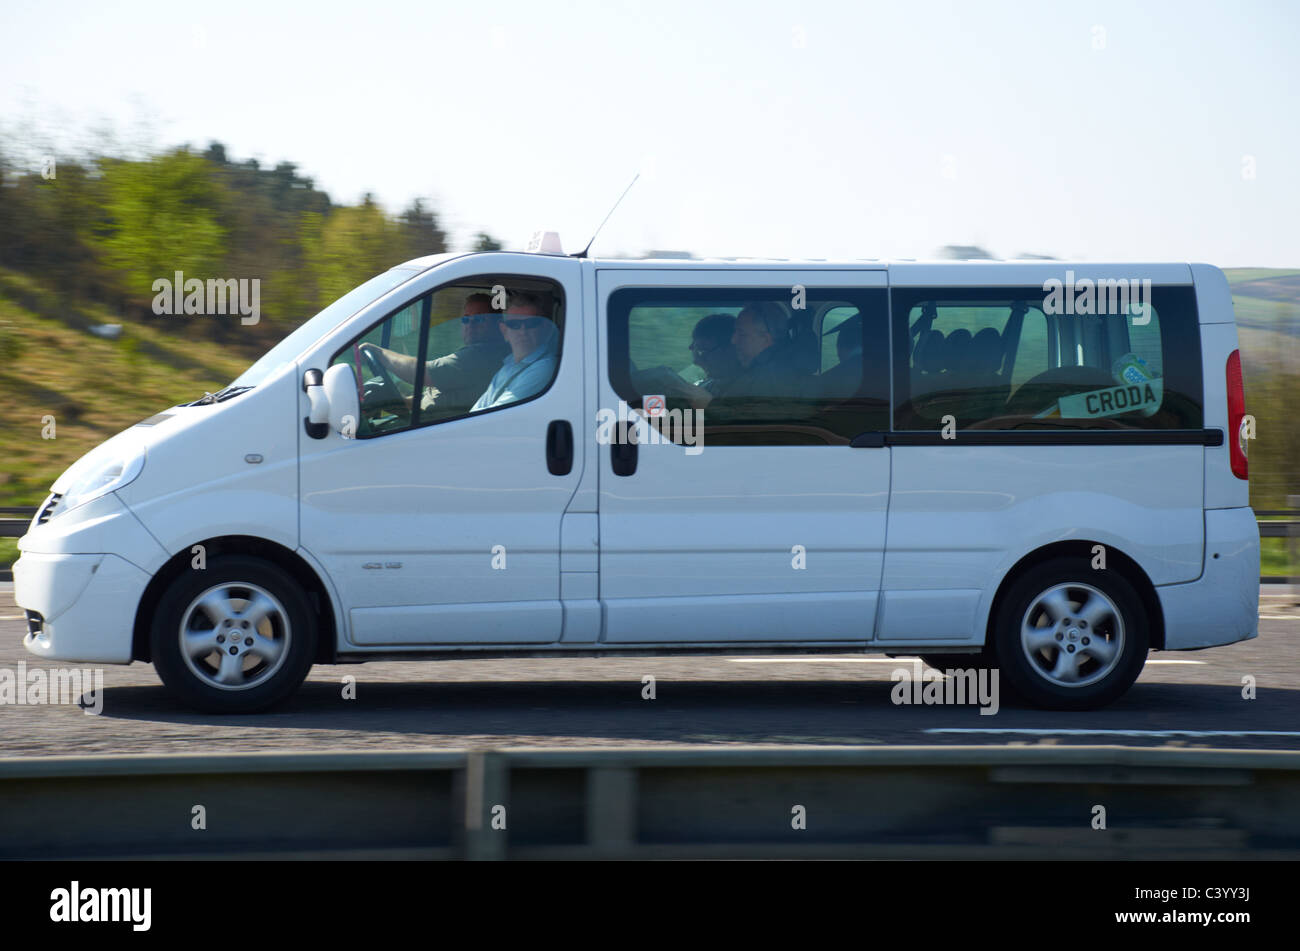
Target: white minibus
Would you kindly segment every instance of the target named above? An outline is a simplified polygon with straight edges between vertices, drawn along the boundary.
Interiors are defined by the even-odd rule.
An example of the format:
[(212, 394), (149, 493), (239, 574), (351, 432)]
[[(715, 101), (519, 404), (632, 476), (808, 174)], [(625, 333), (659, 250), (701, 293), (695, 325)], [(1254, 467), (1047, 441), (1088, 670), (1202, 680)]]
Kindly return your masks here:
[(1249, 503), (1241, 364), (1228, 282), (1212, 265), (1031, 262), (798, 262), (596, 259), (553, 252), (443, 254), (411, 261), (370, 279), (297, 328), (222, 391), (162, 411), (107, 440), (60, 475), (20, 544), (14, 594), (27, 619), (26, 648), (45, 659), (113, 665), (149, 661), (181, 702), (211, 712), (259, 711), (294, 693), (313, 664), (497, 656), (864, 652), (919, 656), (937, 668), (998, 668), (1002, 685), (1032, 706), (1091, 709), (1121, 697), (1153, 651), (1195, 650), (1257, 636), (1260, 535)]

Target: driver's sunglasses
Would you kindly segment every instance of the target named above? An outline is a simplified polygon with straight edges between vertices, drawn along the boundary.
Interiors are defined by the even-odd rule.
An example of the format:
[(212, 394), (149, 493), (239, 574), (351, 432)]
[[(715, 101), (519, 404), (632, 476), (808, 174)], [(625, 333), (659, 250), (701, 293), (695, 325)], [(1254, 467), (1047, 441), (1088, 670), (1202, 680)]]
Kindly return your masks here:
[(502, 321), (505, 326), (512, 330), (518, 330), (522, 328), (531, 330), (543, 324), (547, 318), (539, 317), (529, 317), (524, 319), (515, 319), (503, 318)]
[(694, 341), (688, 346), (688, 350), (698, 355), (707, 355), (721, 349), (726, 344), (720, 344), (716, 346), (705, 349), (700, 342)]
[(460, 319), (463, 324), (479, 324), (490, 319), (495, 319), (499, 316), (495, 314), (477, 314), (475, 315), (462, 315)]

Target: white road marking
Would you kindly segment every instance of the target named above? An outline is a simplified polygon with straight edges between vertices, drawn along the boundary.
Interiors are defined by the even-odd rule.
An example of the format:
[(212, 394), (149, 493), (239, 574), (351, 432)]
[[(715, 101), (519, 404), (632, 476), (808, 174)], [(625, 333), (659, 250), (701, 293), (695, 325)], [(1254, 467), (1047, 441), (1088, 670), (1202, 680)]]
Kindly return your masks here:
[[(818, 657), (796, 656), (787, 658), (727, 658), (728, 662), (739, 663), (871, 663), (901, 665), (909, 665), (916, 662), (910, 659), (843, 657)], [(1205, 665), (1209, 662), (1195, 660), (1148, 660), (1147, 665), (1161, 664), (1170, 665)]]
[(16, 615), (12, 616), (0, 616), (0, 620), (20, 620), (25, 618), (25, 615)]
[(898, 660), (886, 658), (831, 657), (827, 658), (798, 656), (787, 658), (727, 658), (728, 662), (741, 663), (877, 663), (898, 665), (912, 663), (908, 660)]
[(1300, 737), (1300, 731), (1283, 731), (1245, 730), (1241, 731), (1223, 730), (1124, 730), (1102, 729), (1060, 729), (1012, 728), (990, 729), (966, 728), (932, 728), (925, 731), (926, 733), (961, 734), (1021, 734), (1047, 736), (1054, 735), (1109, 735), (1133, 737), (1173, 737), (1177, 736), (1204, 737), (1222, 736), (1231, 737), (1264, 736)]
[[(904, 657), (833, 657), (728, 657), (729, 663), (736, 664), (893, 664), (902, 665), (916, 663)], [(1146, 664), (1199, 664), (1204, 666), (1210, 662), (1203, 660), (1148, 660)]]

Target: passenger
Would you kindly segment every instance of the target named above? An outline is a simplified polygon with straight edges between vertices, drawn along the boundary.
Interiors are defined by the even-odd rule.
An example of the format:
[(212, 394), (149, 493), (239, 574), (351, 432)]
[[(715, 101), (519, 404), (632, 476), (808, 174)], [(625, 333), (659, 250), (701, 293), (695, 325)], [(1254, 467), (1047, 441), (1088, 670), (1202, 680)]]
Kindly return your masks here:
[(732, 341), (736, 318), (728, 313), (710, 314), (698, 321), (693, 330), (690, 348), (694, 362), (706, 375), (697, 385), (715, 395), (728, 383), (740, 374), (743, 369)]
[[(763, 415), (775, 404), (785, 405), (806, 395), (809, 377), (791, 366), (792, 355), (788, 343), (788, 319), (783, 309), (772, 301), (746, 303), (734, 321), (728, 349), (717, 351), (725, 359), (720, 367), (700, 365), (710, 375), (709, 386), (688, 384), (666, 366), (633, 372), (632, 381), (641, 393), (656, 392), (683, 399), (693, 408), (709, 408), (717, 420), (751, 418)], [(723, 314), (714, 314), (701, 319), (693, 333), (692, 353), (700, 353), (698, 334), (702, 327), (708, 341)]]
[[(483, 391), (499, 366), (508, 347), (499, 330), (500, 315), (493, 312), (490, 295), (481, 292), (468, 295), (461, 316), (463, 346), (450, 354), (426, 361), (421, 410), (427, 409), (436, 404), (440, 410), (453, 409), (467, 410)], [(408, 383), (414, 383), (416, 358), (368, 343), (360, 347), (385, 366), (397, 377)]]
[(558, 357), (558, 328), (551, 318), (549, 303), (539, 295), (526, 292), (517, 292), (512, 295), (500, 322), (502, 335), (510, 350), (485, 390), (470, 410), (475, 412), (524, 400), (542, 391), (554, 378)]
[(848, 318), (832, 331), (836, 337), (837, 365), (821, 375), (820, 380), (823, 394), (829, 397), (851, 397), (860, 389), (863, 373), (863, 318), (860, 312)]
[(501, 316), (492, 310), (490, 295), (477, 292), (468, 298), (461, 317), (463, 346), (453, 353), (430, 361), (426, 367), (426, 391), (422, 409), (436, 399), (439, 407), (469, 407), (486, 386), (505, 354), (507, 346), (499, 331)]
[(737, 316), (732, 339), (742, 372), (720, 389), (716, 396), (730, 399), (737, 397), (789, 397), (801, 395), (803, 387), (802, 375), (790, 365), (787, 345), (789, 320), (784, 310), (776, 303), (769, 301), (747, 303)]
[(806, 398), (815, 395), (808, 391), (813, 377), (794, 367), (794, 356), (789, 341), (789, 319), (779, 304), (769, 301), (747, 303), (736, 317), (732, 340), (741, 371), (711, 394), (708, 401), (701, 400), (695, 405), (706, 408), (706, 421), (716, 424), (741, 423), (809, 415), (813, 408)]

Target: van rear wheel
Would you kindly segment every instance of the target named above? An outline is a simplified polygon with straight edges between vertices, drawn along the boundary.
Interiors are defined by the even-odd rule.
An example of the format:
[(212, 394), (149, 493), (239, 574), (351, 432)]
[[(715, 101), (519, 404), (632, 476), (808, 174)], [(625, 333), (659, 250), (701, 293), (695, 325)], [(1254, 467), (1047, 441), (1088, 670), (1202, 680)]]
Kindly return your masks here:
[(1094, 709), (1108, 704), (1126, 692), (1140, 673), (1147, 656), (1149, 641), (1148, 619), (1140, 597), (1125, 576), (1110, 570), (1094, 570), (1087, 558), (1057, 557), (1024, 573), (1011, 585), (1002, 601), (996, 622), (995, 641), (1002, 675), (1012, 689), (1030, 704), (1050, 709), (1075, 710)]
[(306, 677), (316, 652), (316, 619), (300, 586), (289, 574), (273, 563), (250, 556), (228, 555), (211, 558), (206, 568), (190, 570), (176, 579), (163, 595), (154, 614), (151, 635), (153, 665), (167, 688), (187, 705), (209, 712), (238, 713), (262, 710), (288, 697)]

